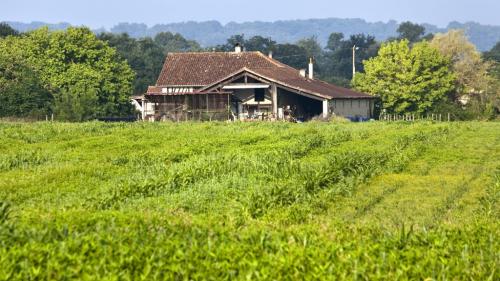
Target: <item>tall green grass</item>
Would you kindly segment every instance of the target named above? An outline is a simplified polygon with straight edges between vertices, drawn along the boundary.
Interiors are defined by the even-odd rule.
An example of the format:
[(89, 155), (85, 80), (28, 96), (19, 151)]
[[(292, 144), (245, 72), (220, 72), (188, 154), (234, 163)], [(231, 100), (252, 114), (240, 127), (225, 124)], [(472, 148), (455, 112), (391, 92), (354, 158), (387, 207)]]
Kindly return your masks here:
[[(306, 124), (268, 123), (235, 124), (217, 123), (146, 123), (128, 124), (0, 123), (0, 280), (59, 280), (82, 279), (136, 280), (194, 279), (319, 280), (455, 279), (498, 280), (498, 185), (499, 127), (497, 123), (426, 123)], [(463, 181), (449, 174), (451, 169), (463, 174)], [(478, 181), (487, 182), (482, 188)]]

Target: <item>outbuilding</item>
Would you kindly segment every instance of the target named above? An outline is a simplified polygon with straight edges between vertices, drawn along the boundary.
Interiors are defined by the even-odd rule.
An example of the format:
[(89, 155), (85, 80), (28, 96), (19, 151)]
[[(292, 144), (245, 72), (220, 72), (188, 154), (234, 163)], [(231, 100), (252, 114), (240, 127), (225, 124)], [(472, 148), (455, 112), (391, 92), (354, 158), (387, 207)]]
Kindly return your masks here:
[(373, 117), (375, 97), (370, 95), (334, 85), (315, 78), (313, 61), (311, 59), (308, 71), (295, 69), (259, 52), (245, 52), (237, 45), (234, 52), (206, 52), (172, 53), (168, 54), (156, 85), (148, 87), (147, 93), (142, 96), (134, 97), (133, 102), (140, 111), (144, 120), (275, 120), (290, 119), (307, 121), (314, 117), (327, 117), (334, 114), (339, 116), (350, 117), (369, 118)]

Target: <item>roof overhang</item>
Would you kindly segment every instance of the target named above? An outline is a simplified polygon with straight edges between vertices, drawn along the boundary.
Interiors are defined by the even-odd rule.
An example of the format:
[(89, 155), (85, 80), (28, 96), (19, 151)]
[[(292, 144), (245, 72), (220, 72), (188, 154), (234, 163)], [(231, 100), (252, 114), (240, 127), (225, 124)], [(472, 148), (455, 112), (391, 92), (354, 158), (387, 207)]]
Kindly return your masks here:
[(270, 87), (270, 85), (269, 84), (259, 83), (231, 83), (233, 84), (229, 84), (222, 87), (222, 89), (228, 89), (232, 90), (239, 89), (266, 89)]
[(224, 85), (231, 82), (233, 77), (246, 73), (251, 74), (253, 78), (262, 81), (261, 77), (267, 82), (272, 82), (281, 87), (301, 95), (303, 95), (317, 100), (332, 99), (333, 97), (305, 90), (305, 89), (298, 88), (291, 85), (287, 85), (287, 83), (273, 79), (264, 75), (258, 73), (247, 68), (243, 68), (227, 76), (222, 79), (200, 89), (202, 91), (212, 89), (219, 86), (224, 87)]

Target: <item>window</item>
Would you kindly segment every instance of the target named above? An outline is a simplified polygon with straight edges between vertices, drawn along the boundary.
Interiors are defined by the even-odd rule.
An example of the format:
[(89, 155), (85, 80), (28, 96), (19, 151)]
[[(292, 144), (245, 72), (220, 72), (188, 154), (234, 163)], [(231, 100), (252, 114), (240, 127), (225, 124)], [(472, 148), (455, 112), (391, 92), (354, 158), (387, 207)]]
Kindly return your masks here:
[(265, 89), (258, 88), (260, 89), (254, 89), (255, 94), (255, 98), (254, 98), (256, 102), (261, 102), (265, 100)]

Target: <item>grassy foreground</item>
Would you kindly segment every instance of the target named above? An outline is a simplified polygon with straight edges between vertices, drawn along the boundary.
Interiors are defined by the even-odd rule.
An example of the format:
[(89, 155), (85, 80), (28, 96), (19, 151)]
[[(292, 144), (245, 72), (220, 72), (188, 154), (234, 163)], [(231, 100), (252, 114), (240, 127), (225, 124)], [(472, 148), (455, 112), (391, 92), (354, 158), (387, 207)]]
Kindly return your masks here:
[(287, 123), (258, 123), (246, 124), (200, 123), (167, 124), (153, 123), (120, 124), (0, 123), (0, 280), (166, 280), (218, 280), (222, 279), (273, 280), (499, 280), (500, 156), (500, 123), (374, 123), (365, 124)]

